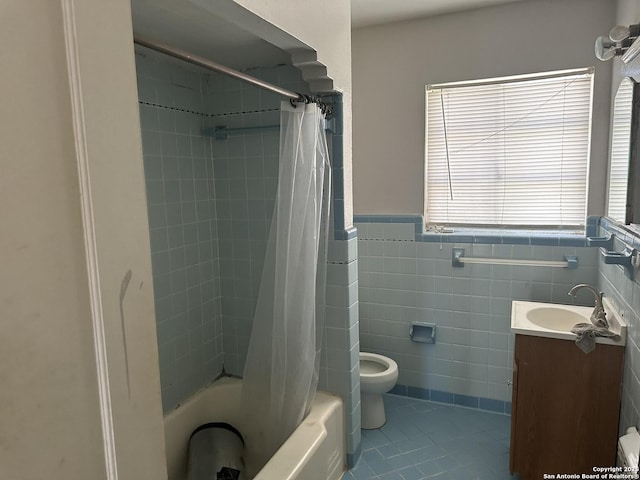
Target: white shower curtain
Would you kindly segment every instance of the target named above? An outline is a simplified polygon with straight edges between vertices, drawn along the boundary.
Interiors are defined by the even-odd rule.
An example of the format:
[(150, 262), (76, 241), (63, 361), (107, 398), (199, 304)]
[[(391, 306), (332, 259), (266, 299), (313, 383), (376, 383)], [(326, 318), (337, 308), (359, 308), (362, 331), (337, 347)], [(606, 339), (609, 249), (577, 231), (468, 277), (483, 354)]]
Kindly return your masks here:
[(287, 102), (281, 102), (280, 155), (278, 189), (244, 373), (242, 403), (245, 427), (247, 473), (244, 478), (252, 478), (301, 422), (308, 411), (317, 386), (325, 306), (326, 260), (331, 182), (330, 167), (322, 114), (315, 104), (299, 104), (294, 108)]

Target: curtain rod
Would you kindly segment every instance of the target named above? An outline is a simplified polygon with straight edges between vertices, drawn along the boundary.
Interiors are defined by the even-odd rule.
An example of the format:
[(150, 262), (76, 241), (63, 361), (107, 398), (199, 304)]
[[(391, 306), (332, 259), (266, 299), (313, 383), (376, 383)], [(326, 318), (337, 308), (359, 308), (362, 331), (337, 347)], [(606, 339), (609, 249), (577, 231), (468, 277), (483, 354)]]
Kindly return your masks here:
[(281, 95), (295, 101), (299, 101), (307, 103), (304, 96), (300, 94), (274, 85), (246, 74), (199, 56), (191, 54), (183, 50), (146, 38), (134, 33), (134, 43), (168, 55), (195, 65), (227, 75), (254, 85), (258, 87)]

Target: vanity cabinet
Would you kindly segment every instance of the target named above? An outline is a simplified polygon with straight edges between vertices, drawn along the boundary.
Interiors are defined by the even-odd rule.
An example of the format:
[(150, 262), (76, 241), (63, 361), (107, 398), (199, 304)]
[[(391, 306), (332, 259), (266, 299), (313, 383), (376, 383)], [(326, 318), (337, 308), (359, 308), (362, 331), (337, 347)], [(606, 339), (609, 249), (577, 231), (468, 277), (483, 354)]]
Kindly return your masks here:
[(510, 469), (512, 473), (519, 473), (522, 480), (538, 480), (544, 478), (544, 474), (593, 474), (593, 467), (615, 466), (617, 443), (624, 348), (619, 346), (598, 344), (591, 353), (585, 354), (572, 341), (559, 339), (518, 334), (515, 339), (511, 431)]

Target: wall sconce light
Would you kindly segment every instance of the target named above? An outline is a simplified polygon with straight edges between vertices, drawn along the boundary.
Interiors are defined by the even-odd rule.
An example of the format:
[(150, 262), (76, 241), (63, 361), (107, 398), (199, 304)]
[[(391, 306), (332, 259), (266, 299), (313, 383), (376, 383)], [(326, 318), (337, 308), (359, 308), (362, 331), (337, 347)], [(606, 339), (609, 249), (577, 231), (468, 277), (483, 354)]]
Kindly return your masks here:
[(603, 61), (607, 61), (615, 56), (619, 56), (623, 53), (621, 48), (619, 48), (617, 43), (604, 36), (601, 36), (596, 39), (595, 44), (595, 55), (599, 60)]
[(627, 27), (619, 25), (613, 27), (609, 33), (609, 37), (612, 41), (616, 42), (620, 42), (628, 38), (636, 39), (640, 34), (640, 24), (635, 24)]
[(630, 46), (626, 50), (622, 56), (622, 61), (625, 63), (629, 63), (637, 57), (640, 52), (640, 39), (636, 38)]
[(599, 60), (606, 61), (616, 56), (621, 56), (624, 63), (628, 63), (634, 59), (640, 52), (640, 23), (628, 26), (614, 26), (609, 33), (609, 37), (601, 36), (596, 39), (595, 46), (595, 55)]

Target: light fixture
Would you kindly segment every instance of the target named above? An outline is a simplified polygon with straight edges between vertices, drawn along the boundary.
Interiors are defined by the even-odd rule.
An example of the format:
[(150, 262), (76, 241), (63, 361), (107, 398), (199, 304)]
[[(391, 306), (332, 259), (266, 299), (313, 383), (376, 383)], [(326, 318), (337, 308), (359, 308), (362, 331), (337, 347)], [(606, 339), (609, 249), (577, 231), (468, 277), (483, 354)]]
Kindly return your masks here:
[(624, 63), (628, 63), (632, 61), (637, 57), (640, 52), (640, 38), (636, 38), (630, 46), (626, 50), (622, 56), (622, 60)]
[(621, 56), (623, 61), (627, 63), (634, 59), (640, 52), (640, 25), (630, 25), (629, 27), (621, 26), (614, 27), (610, 32), (609, 37), (603, 36), (598, 37), (595, 42), (595, 55), (599, 60), (606, 61), (611, 59), (616, 56)]
[(595, 55), (598, 59), (602, 61), (606, 61), (622, 53), (617, 53), (619, 49), (617, 43), (612, 41), (607, 37), (601, 36), (596, 39), (595, 44)]
[(640, 35), (640, 24), (633, 24), (635, 25), (625, 26), (617, 25), (610, 30), (609, 37), (613, 42), (620, 42), (628, 38), (635, 39)]
[[(635, 59), (640, 52), (640, 23), (627, 26), (617, 25), (613, 27), (609, 33), (609, 38), (612, 42), (607, 42), (600, 37), (596, 42), (596, 57), (602, 60), (607, 60), (615, 56), (621, 55), (623, 63), (628, 63)], [(614, 50), (613, 56), (610, 50)]]
[[(606, 61), (616, 56), (623, 56), (623, 61), (626, 53), (633, 45), (630, 37), (619, 42), (615, 42), (604, 36), (601, 36), (596, 39), (595, 46), (595, 55), (599, 60)], [(640, 42), (637, 42), (636, 50), (640, 51)]]

